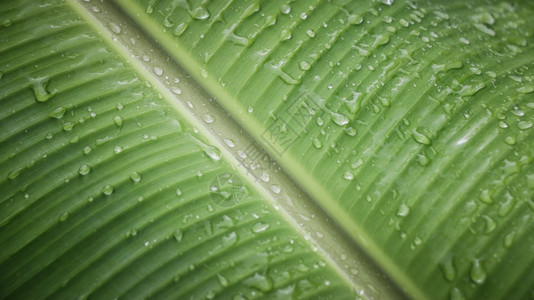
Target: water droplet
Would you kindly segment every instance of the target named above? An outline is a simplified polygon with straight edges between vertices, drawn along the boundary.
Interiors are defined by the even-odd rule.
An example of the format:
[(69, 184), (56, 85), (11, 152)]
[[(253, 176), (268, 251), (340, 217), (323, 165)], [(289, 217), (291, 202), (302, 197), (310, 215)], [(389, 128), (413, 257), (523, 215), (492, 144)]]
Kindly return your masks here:
[(135, 171), (130, 174), (130, 179), (135, 183), (137, 183), (141, 181), (141, 175), (137, 172)]
[(430, 139), (425, 135), (414, 130), (413, 133), (413, 137), (415, 140), (417, 142), (424, 145), (430, 145), (431, 143)]
[(331, 114), (333, 119), (334, 123), (340, 126), (343, 126), (349, 123), (349, 119), (345, 116), (342, 114), (332, 112)]
[(185, 31), (187, 29), (188, 25), (187, 23), (181, 23), (177, 25), (173, 31), (173, 35), (178, 36), (182, 35)]
[(225, 248), (230, 247), (237, 243), (238, 237), (236, 232), (232, 232), (222, 237), (222, 241), (223, 245)]
[(480, 260), (476, 259), (472, 262), (472, 267), (470, 271), (470, 277), (473, 282), (480, 285), (484, 283), (486, 279), (487, 275), (482, 265), (481, 264)]
[(88, 155), (92, 150), (93, 149), (89, 146), (85, 146), (83, 150), (83, 154), (86, 155)]
[(208, 77), (208, 73), (206, 69), (202, 68), (200, 71), (200, 74), (202, 78), (206, 78)]
[(48, 114), (48, 117), (57, 119), (61, 119), (64, 115), (66, 112), (66, 108), (64, 107), (58, 107)]
[(510, 145), (514, 145), (516, 144), (516, 140), (515, 137), (511, 136), (509, 136), (505, 138), (504, 141), (506, 144)]
[(450, 300), (465, 300), (465, 298), (460, 289), (456, 288), (453, 288), (451, 291), (450, 296)]
[(517, 89), (517, 92), (521, 93), (526, 94), (534, 92), (534, 85), (530, 86), (523, 86)]
[(363, 21), (363, 17), (360, 15), (354, 14), (350, 14), (352, 15), (349, 15), (347, 20), (349, 24), (353, 25), (357, 25), (362, 23)]
[(479, 195), (479, 199), (484, 203), (488, 204), (492, 204), (493, 202), (492, 195), (492, 191), (485, 189), (484, 190), (483, 189)]
[(513, 242), (513, 240), (515, 236), (515, 232), (512, 232), (508, 234), (504, 237), (504, 246), (507, 248), (511, 247)]
[(117, 24), (113, 22), (109, 22), (109, 24), (108, 24), (112, 32), (116, 34), (120, 34), (121, 32), (121, 27)]
[(177, 95), (181, 95), (182, 94), (182, 90), (180, 88), (173, 86), (170, 87), (171, 92), (172, 92)]
[(12, 180), (16, 178), (20, 173), (22, 170), (22, 168), (18, 168), (11, 170), (8, 174), (8, 179)]
[(306, 35), (311, 38), (315, 37), (315, 32), (311, 29), (309, 29), (306, 31)]
[(206, 114), (202, 116), (202, 120), (207, 123), (210, 124), (214, 122), (215, 121), (215, 117), (214, 119), (213, 115), (209, 114)]
[(352, 127), (346, 127), (348, 128), (344, 128), (344, 132), (349, 136), (355, 136), (357, 134), (357, 130)]
[(404, 203), (400, 205), (396, 213), (397, 216), (404, 217), (408, 215), (410, 211), (410, 208)]
[(451, 256), (451, 258), (444, 262), (439, 264), (439, 266), (442, 271), (443, 275), (447, 281), (451, 282), (452, 281), (456, 278), (456, 269), (453, 262), (453, 258)]
[(491, 217), (484, 215), (483, 218), (485, 219), (486, 223), (485, 233), (487, 234), (492, 232), (496, 227), (497, 226), (495, 220), (494, 221)]
[(117, 154), (122, 152), (123, 148), (120, 146), (118, 145), (114, 147), (114, 153)]
[(102, 192), (104, 195), (108, 196), (112, 194), (114, 190), (114, 187), (111, 185), (108, 184), (103, 187)]
[(232, 139), (224, 138), (223, 140), (226, 145), (231, 148), (234, 148), (235, 147), (235, 143)]
[(343, 179), (350, 181), (352, 181), (354, 178), (354, 174), (352, 172), (348, 171), (346, 171), (343, 176)]
[(87, 175), (91, 170), (91, 168), (87, 165), (82, 165), (79, 169), (78, 173), (83, 176)]
[(210, 300), (215, 298), (216, 294), (214, 291), (208, 291), (205, 297), (206, 297), (206, 299)]
[(228, 279), (222, 275), (221, 274), (217, 274), (217, 278), (219, 282), (222, 287), (227, 287), (229, 284)]
[(270, 224), (261, 222), (257, 222), (259, 223), (254, 224), (252, 228), (252, 230), (254, 233), (258, 233), (262, 232), (266, 230), (270, 227)]
[(282, 4), (280, 10), (282, 13), (287, 15), (288, 14), (291, 12), (291, 8), (290, 6), (286, 4)]
[(265, 293), (270, 291), (272, 288), (272, 283), (270, 279), (265, 275), (257, 273), (256, 273), (251, 277), (250, 277), (243, 282), (247, 287), (253, 288)]
[(59, 222), (62, 222), (66, 221), (69, 216), (69, 214), (70, 213), (66, 212), (62, 214), (58, 219)]
[(531, 128), (533, 125), (532, 121), (522, 121), (518, 122), (518, 125), (517, 125), (520, 130), (525, 130)]
[(494, 30), (489, 27), (485, 24), (480, 23), (476, 23), (475, 25), (474, 23), (475, 28), (476, 28), (480, 31), (491, 36), (495, 36), (496, 34)]
[(209, 12), (206, 8), (202, 7), (197, 7), (190, 12), (191, 17), (194, 19), (200, 20), (204, 20), (210, 17), (210, 13)]
[(275, 194), (279, 194), (281, 190), (281, 187), (278, 185), (274, 184), (270, 186), (271, 191), (275, 193)]
[(313, 143), (313, 146), (318, 149), (322, 148), (322, 143), (319, 139), (315, 138), (312, 143)]
[(122, 117), (118, 116), (115, 116), (113, 120), (114, 120), (114, 124), (119, 128), (121, 128), (123, 123), (123, 121)]
[(48, 82), (47, 78), (43, 77), (40, 78), (30, 79), (31, 85), (31, 87), (33, 91), (35, 99), (38, 102), (44, 102), (50, 99), (53, 95), (47, 91)]
[(153, 68), (154, 75), (155, 73), (157, 76), (161, 76), (163, 73), (163, 72), (162, 68), (155, 66)]
[(304, 61), (301, 61), (299, 64), (299, 68), (304, 71), (310, 70), (311, 66), (308, 62)]
[(177, 188), (175, 192), (177, 196), (182, 196), (183, 193), (181, 189), (179, 188)]
[(183, 235), (184, 235), (183, 231), (180, 229), (178, 229), (174, 231), (173, 236), (176, 241), (179, 242), (183, 239)]

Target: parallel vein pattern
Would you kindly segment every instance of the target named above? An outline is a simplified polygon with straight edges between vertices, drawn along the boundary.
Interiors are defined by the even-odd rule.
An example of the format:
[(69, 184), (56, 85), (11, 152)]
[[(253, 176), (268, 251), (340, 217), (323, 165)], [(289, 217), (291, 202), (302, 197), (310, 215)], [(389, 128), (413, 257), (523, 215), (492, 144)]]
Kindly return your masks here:
[(23, 299), (74, 299), (83, 298), (106, 299), (121, 297), (128, 299), (233, 298), (238, 299), (263, 297), (296, 298), (322, 297), (334, 299), (355, 298), (356, 291), (272, 206), (255, 187), (235, 172), (233, 168), (198, 132), (174, 107), (121, 57), (64, 1), (2, 1), (0, 10), (0, 194), (0, 298)]
[(161, 1), (152, 1), (148, 7), (140, 0), (135, 8), (126, 1), (119, 1), (124, 10), (151, 34), (212, 93), (231, 114), (277, 158), (286, 171), (328, 211), (410, 295), (419, 298), (515, 298), (534, 298), (534, 236), (534, 131), (534, 5), (528, 1), (297, 1)]

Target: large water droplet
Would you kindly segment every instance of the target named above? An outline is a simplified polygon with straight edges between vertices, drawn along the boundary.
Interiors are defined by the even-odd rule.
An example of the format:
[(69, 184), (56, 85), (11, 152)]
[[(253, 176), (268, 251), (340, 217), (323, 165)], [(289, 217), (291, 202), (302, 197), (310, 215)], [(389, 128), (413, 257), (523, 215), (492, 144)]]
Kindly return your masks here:
[(122, 33), (121, 32), (121, 27), (117, 24), (113, 22), (109, 22), (109, 27), (113, 33), (118, 34)]
[(227, 278), (220, 274), (217, 274), (217, 278), (219, 282), (222, 287), (227, 287), (229, 284), (229, 282)]
[(53, 95), (47, 91), (48, 82), (47, 78), (43, 77), (40, 78), (30, 79), (31, 85), (31, 87), (33, 91), (35, 99), (38, 102), (44, 102), (50, 99)]
[(465, 298), (463, 294), (460, 289), (456, 288), (453, 288), (451, 291), (450, 296), (450, 300), (465, 300)]
[(481, 264), (480, 260), (476, 259), (472, 262), (472, 267), (470, 271), (470, 277), (473, 282), (480, 285), (484, 283), (486, 279), (487, 275), (482, 265)]

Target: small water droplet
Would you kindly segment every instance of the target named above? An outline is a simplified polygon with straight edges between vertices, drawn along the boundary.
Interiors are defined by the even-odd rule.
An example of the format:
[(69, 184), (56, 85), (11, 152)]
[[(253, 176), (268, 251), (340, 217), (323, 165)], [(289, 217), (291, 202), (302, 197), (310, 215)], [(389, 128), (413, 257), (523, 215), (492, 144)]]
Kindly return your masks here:
[(170, 87), (171, 92), (172, 92), (177, 95), (181, 95), (182, 94), (182, 90), (180, 88), (173, 86)]
[(492, 232), (496, 227), (497, 225), (495, 221), (491, 217), (484, 215), (483, 218), (485, 219), (486, 223), (485, 233), (487, 234)]
[(121, 27), (117, 24), (113, 22), (109, 22), (109, 24), (108, 24), (112, 32), (116, 34), (120, 34), (121, 32)]
[(262, 232), (266, 230), (270, 227), (270, 224), (261, 222), (257, 222), (259, 223), (254, 224), (252, 228), (252, 230), (254, 233), (258, 233)]
[(484, 283), (486, 279), (487, 275), (480, 261), (481, 260), (475, 259), (472, 264), (472, 266), (470, 272), (470, 277), (473, 282), (480, 285)]
[(532, 121), (519, 121), (517, 125), (520, 130), (525, 130), (531, 128), (533, 125)]
[(504, 141), (506, 144), (510, 145), (514, 145), (516, 144), (516, 140), (515, 137), (511, 136), (509, 136), (505, 138)]
[(488, 204), (492, 204), (493, 202), (492, 195), (492, 191), (485, 189), (481, 191), (479, 195), (479, 199), (484, 203)]
[(115, 116), (113, 119), (115, 125), (119, 128), (121, 128), (123, 123), (123, 121), (122, 117), (118, 116)]
[(8, 179), (12, 180), (16, 178), (20, 173), (22, 170), (22, 168), (18, 168), (11, 170), (8, 174)]
[(66, 221), (69, 216), (69, 214), (70, 213), (66, 212), (62, 214), (58, 219), (59, 222), (62, 222)]
[(220, 274), (217, 274), (217, 278), (219, 282), (222, 287), (227, 287), (229, 284), (229, 282), (227, 278)]
[(322, 148), (322, 146), (323, 146), (321, 141), (319, 139), (315, 138), (312, 143), (313, 143), (313, 146), (318, 149)]
[(310, 70), (311, 66), (308, 62), (304, 61), (301, 61), (299, 64), (299, 68), (304, 71)]
[(83, 176), (87, 175), (91, 170), (91, 168), (87, 165), (83, 164), (85, 165), (82, 165), (79, 169), (78, 173)]
[(442, 263), (439, 264), (440, 269), (442, 270), (443, 275), (447, 281), (452, 282), (456, 277), (456, 269), (453, 262), (453, 258), (451, 256), (451, 258)]
[(179, 188), (177, 188), (175, 192), (177, 196), (182, 196), (183, 193), (181, 189)]
[(117, 154), (121, 153), (123, 149), (121, 146), (118, 145), (114, 147), (114, 153)]
[(88, 155), (92, 150), (93, 149), (89, 146), (85, 146), (83, 150), (83, 154), (86, 155)]
[(210, 17), (210, 15), (209, 11), (205, 8), (201, 6), (194, 9), (190, 12), (190, 14), (193, 19), (200, 20), (204, 20)]
[(225, 248), (230, 247), (237, 243), (238, 237), (236, 232), (232, 232), (222, 237), (222, 241), (223, 245)]
[(290, 6), (286, 4), (282, 4), (280, 8), (280, 10), (282, 13), (287, 15), (288, 14), (291, 12), (291, 8)]
[(187, 29), (188, 25), (187, 23), (181, 23), (177, 25), (173, 31), (173, 35), (178, 36), (182, 35), (185, 31)]
[(348, 171), (346, 171), (343, 176), (343, 179), (350, 181), (352, 181), (354, 178), (354, 174), (352, 172)]
[(243, 282), (245, 286), (256, 289), (264, 293), (269, 292), (272, 288), (272, 283), (270, 279), (265, 275), (257, 273), (256, 273), (251, 277), (250, 277)]
[(526, 94), (534, 92), (534, 85), (530, 85), (532, 86), (523, 86), (517, 89), (518, 92), (521, 93)]
[(223, 139), (223, 140), (226, 145), (231, 148), (234, 148), (235, 147), (235, 143), (232, 139), (226, 138)]
[(504, 246), (507, 248), (511, 247), (513, 242), (513, 240), (515, 236), (515, 232), (512, 232), (508, 234), (504, 237)]
[(174, 231), (173, 236), (176, 241), (179, 242), (183, 239), (183, 235), (184, 235), (183, 231), (180, 229), (178, 229)]
[(58, 107), (48, 114), (48, 117), (57, 119), (61, 119), (64, 115), (66, 112), (66, 108), (64, 107)]
[(210, 124), (214, 122), (215, 121), (215, 117), (214, 119), (213, 115), (209, 114), (206, 114), (202, 116), (202, 120), (207, 123)]
[(154, 74), (158, 75), (156, 76), (160, 76), (164, 73), (163, 72), (162, 68), (158, 67), (159, 66), (154, 66), (153, 69)]
[(334, 123), (340, 126), (343, 126), (349, 123), (349, 119), (345, 116), (342, 114), (332, 112), (331, 114), (333, 119)]
[(431, 144), (431, 140), (425, 135), (414, 130), (413, 133), (413, 137), (415, 141), (421, 144), (425, 145), (429, 145)]
[(108, 184), (103, 187), (102, 192), (104, 195), (108, 196), (112, 194), (114, 190), (114, 187), (111, 185)]
[(275, 193), (275, 194), (279, 194), (281, 190), (281, 187), (278, 185), (274, 184), (270, 186), (271, 191)]
[(403, 203), (403, 204), (400, 205), (396, 213), (397, 216), (404, 217), (408, 215), (410, 211), (410, 207)]
[(141, 175), (137, 172), (135, 171), (130, 174), (130, 179), (135, 183), (137, 183), (141, 181)]
[(460, 289), (456, 288), (453, 288), (451, 291), (450, 296), (450, 300), (465, 300), (465, 298), (463, 294)]

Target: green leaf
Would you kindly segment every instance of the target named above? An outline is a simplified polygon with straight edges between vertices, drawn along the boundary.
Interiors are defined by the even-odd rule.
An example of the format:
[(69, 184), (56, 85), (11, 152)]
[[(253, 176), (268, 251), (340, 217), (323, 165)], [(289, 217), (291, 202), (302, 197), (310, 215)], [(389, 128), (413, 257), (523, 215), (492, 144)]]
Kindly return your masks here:
[(534, 4), (528, 1), (350, 1), (118, 1), (114, 3), (91, 1), (8, 1), (0, 3), (0, 245), (0, 298), (258, 298), (398, 298), (404, 295), (417, 299), (506, 298), (525, 299), (534, 297), (534, 158), (533, 130), (534, 114)]

